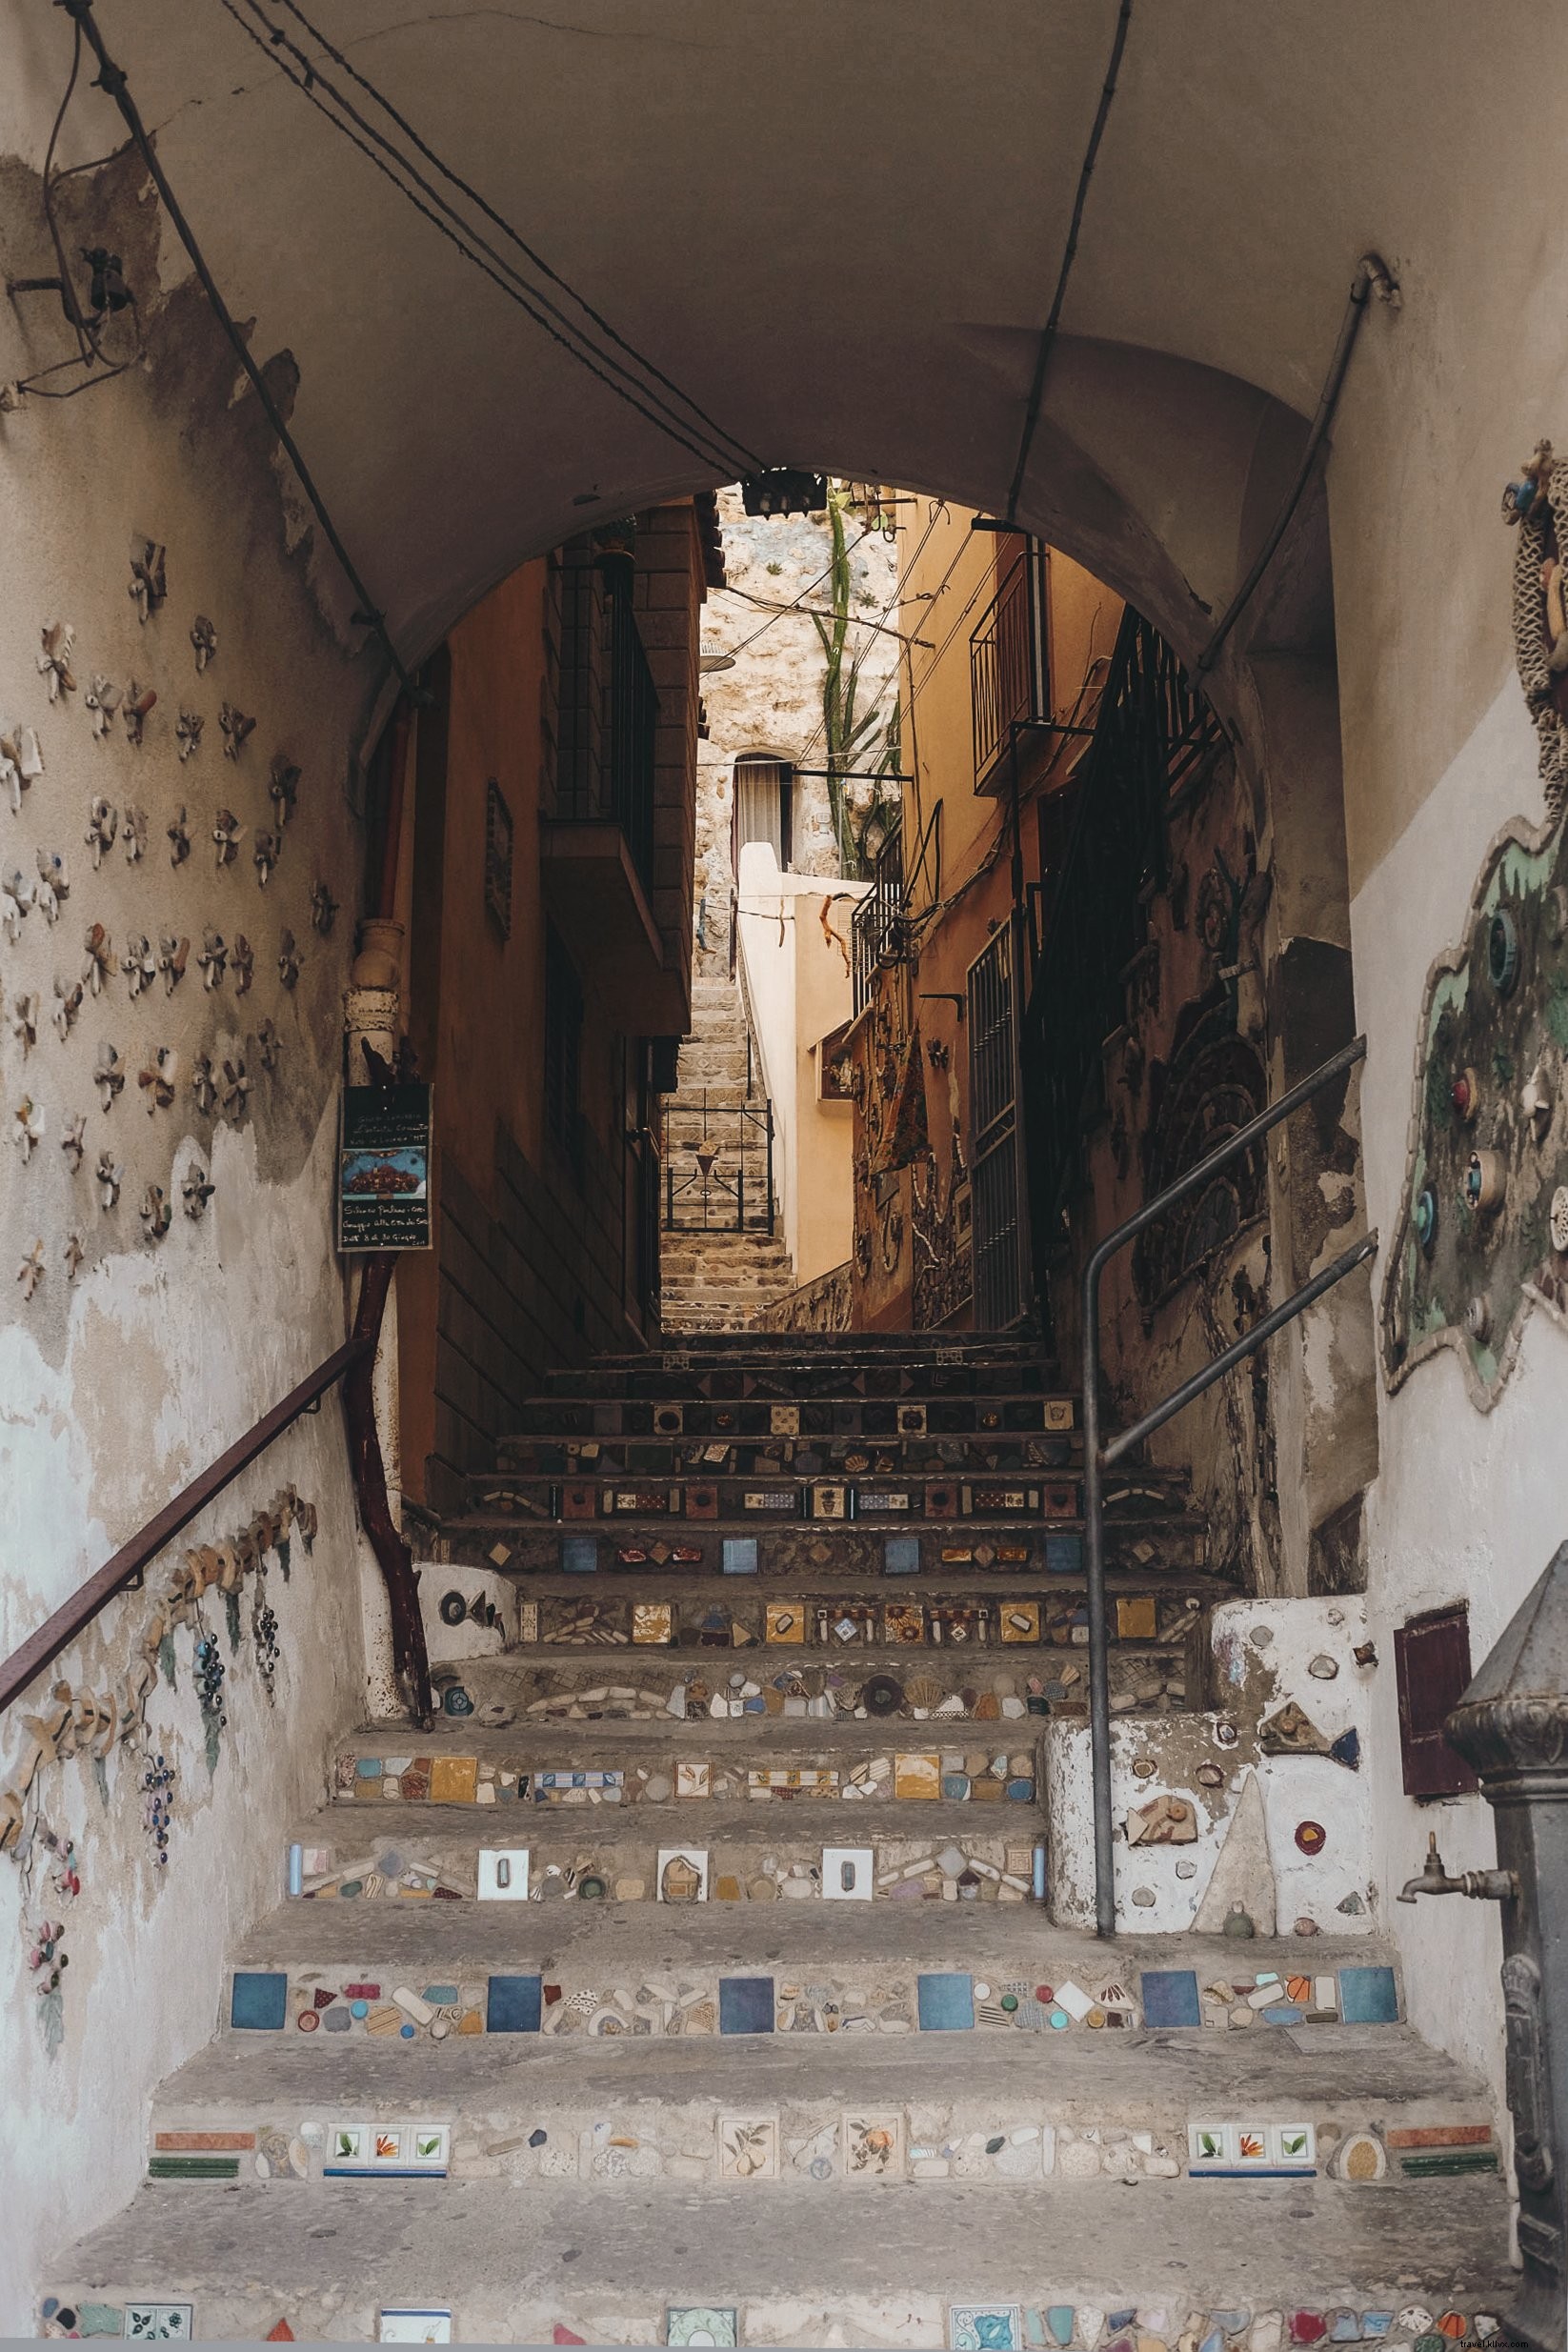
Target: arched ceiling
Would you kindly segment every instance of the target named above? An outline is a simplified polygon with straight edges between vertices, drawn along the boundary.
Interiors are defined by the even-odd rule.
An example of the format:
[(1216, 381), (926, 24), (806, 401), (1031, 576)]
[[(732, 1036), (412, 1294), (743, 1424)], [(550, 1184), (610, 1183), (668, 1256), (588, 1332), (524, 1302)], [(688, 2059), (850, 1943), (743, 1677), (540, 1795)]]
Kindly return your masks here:
[[(1116, 17), (1104, 0), (300, 0), (306, 14), (475, 189), (736, 439), (770, 461), (819, 464), (997, 505), (1012, 475), (1027, 388)], [(1291, 471), (1363, 249), (1440, 276), (1453, 240), (1486, 234), (1485, 156), (1465, 124), (1476, 73), (1497, 71), (1496, 21), (1428, 0), (1138, 0), (1092, 190), (1022, 509), (1191, 644), (1236, 580)], [(254, 318), (257, 354), (289, 349), (300, 369), (293, 427), (359, 565), (411, 658), (509, 566), (590, 521), (737, 472), (694, 458), (610, 394), (460, 256), (282, 75), (263, 23), (314, 46), (285, 0), (97, 0), (95, 12), (235, 315)], [(47, 0), (17, 0), (0, 143), (37, 168), (70, 60), (70, 25)], [(123, 133), (106, 97), (83, 91), (60, 148), (67, 165), (113, 148)], [(166, 289), (187, 271), (166, 224), (159, 261)]]

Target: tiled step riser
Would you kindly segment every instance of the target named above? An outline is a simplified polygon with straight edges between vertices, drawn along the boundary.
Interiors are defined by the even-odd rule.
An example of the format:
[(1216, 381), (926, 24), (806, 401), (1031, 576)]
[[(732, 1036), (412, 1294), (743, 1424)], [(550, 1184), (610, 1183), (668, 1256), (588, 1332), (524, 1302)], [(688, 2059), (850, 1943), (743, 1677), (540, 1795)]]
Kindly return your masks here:
[[(962, 2182), (1003, 2190), (1047, 2189), (1054, 2181), (1112, 2186), (1151, 2180), (1181, 2181), (1195, 2197), (1208, 2194), (1206, 2180), (1239, 2177), (1277, 2183), (1327, 2172), (1351, 2135), (1371, 2137), (1385, 2161), (1384, 2184), (1418, 2197), (1427, 2175), (1407, 2176), (1387, 2141), (1412, 2138), (1411, 2127), (1373, 2135), (1370, 2117), (1258, 2114), (1230, 2128), (1227, 2155), (1245, 2147), (1246, 2159), (1220, 2166), (1195, 2155), (1209, 2140), (1178, 2114), (1138, 2110), (1136, 2101), (1117, 2100), (1115, 2118), (1042, 2111), (1038, 2102), (803, 2100), (717, 2111), (712, 2101), (614, 2101), (609, 2114), (558, 2096), (486, 2100), (470, 2093), (437, 2116), (411, 2118), (402, 2107), (369, 2115), (358, 2105), (332, 2115), (320, 2139), (304, 2140), (292, 2108), (226, 2118), (156, 2116), (148, 2170), (151, 2179), (226, 2180), (250, 2185), (415, 2177), (432, 2181), (574, 2181), (591, 2187), (615, 2180), (820, 2189)], [(1473, 2168), (1497, 2167), (1498, 2150), (1471, 2143), (1453, 2154)], [(215, 2138), (241, 2143), (220, 2152), (191, 2147)], [(1411, 2227), (1421, 2226), (1418, 2201), (1411, 2206)]]
[[(750, 2345), (872, 2344), (919, 2352), (995, 2346), (1011, 2352), (1175, 2352), (1183, 2344), (1214, 2344), (1221, 2352), (1282, 2352), (1306, 2341), (1369, 2348), (1367, 2352), (1406, 2352), (1446, 2320), (1443, 2346), (1497, 2344), (1500, 2304), (1478, 2316), (1469, 2296), (1460, 2311), (1450, 2308), (1449, 2282), (1439, 2262), (1413, 2263), (1353, 2295), (1354, 2308), (1325, 2302), (1281, 2255), (1271, 2268), (1266, 2294), (1232, 2283), (1196, 2262), (1175, 2286), (1128, 2263), (1115, 2294), (1088, 2302), (1081, 2273), (1034, 2257), (1009, 2270), (989, 2301), (958, 2306), (914, 2287), (898, 2294), (736, 2292), (721, 2313), (700, 2308), (701, 2341)], [(543, 2344), (560, 2341), (636, 2346), (697, 2342), (690, 2299), (672, 2322), (668, 2301), (646, 2288), (594, 2291), (570, 2299), (509, 2287), (488, 2289), (465, 2271), (441, 2281), (442, 2311), (453, 2342)], [(176, 2332), (211, 2341), (256, 2339), (258, 2315), (286, 2317), (297, 2340), (377, 2340), (379, 2309), (338, 2292), (301, 2296), (289, 2286), (258, 2299), (255, 2288), (233, 2285), (159, 2306), (177, 2313)], [(93, 2317), (92, 2333), (141, 2333), (131, 2314), (151, 2312), (144, 2280), (81, 2285), (69, 2280), (53, 2288), (52, 2307)], [(713, 2267), (695, 2264), (699, 2276), (687, 2296), (712, 2289)], [(1413, 2305), (1409, 2281), (1431, 2276)], [(1292, 2332), (1297, 2315), (1313, 2326), (1310, 2338)], [(398, 2291), (390, 2282), (384, 2309)]]
[[(1078, 1446), (1065, 1437), (955, 1437), (935, 1439), (923, 1437), (869, 1440), (834, 1438), (811, 1442), (691, 1438), (664, 1438), (509, 1441), (503, 1449), (503, 1478), (612, 1484), (633, 1478), (717, 1480), (854, 1481), (858, 1490), (877, 1480), (907, 1479), (981, 1487), (1005, 1478), (1071, 1490), (1072, 1502), (1057, 1500), (1047, 1516), (1079, 1517)], [(1180, 1515), (1181, 1500), (1161, 1493), (1139, 1516)], [(494, 1476), (474, 1482), (479, 1494)]]
[[(838, 1847), (872, 1859), (855, 1871), (856, 1885), (872, 1884), (874, 1901), (1032, 1901), (1041, 1819), (1033, 1806), (943, 1807), (926, 1834), (867, 1829), (864, 1814), (838, 1807), (804, 1816), (756, 1808), (742, 1835), (716, 1812), (704, 1812), (700, 1830), (675, 1808), (640, 1827), (615, 1808), (551, 1817), (514, 1806), (459, 1812), (435, 1828), (400, 1821), (394, 1808), (354, 1807), (322, 1820), (320, 1843), (301, 1847), (299, 1886), (306, 1900), (360, 1901), (479, 1900), (479, 1832), (488, 1851), (513, 1856), (513, 1883), (519, 1883), (527, 1853), (530, 1904), (604, 1899), (614, 1905), (670, 1901), (680, 1884), (705, 1884), (709, 1901), (748, 1904), (824, 1900), (823, 1880), (842, 1885)], [(666, 1867), (671, 1855), (693, 1856), (693, 1866), (671, 1877)]]
[[(905, 1518), (842, 1523), (802, 1522), (796, 1511), (751, 1512), (733, 1519), (683, 1518), (677, 1511), (564, 1519), (488, 1506), (482, 1517), (448, 1526), (446, 1550), (455, 1559), (476, 1555), (475, 1562), (510, 1573), (574, 1577), (619, 1570), (673, 1569), (682, 1576), (768, 1576), (941, 1578), (958, 1571), (995, 1571), (1015, 1584), (1026, 1573), (1083, 1580), (1084, 1554), (1081, 1527), (1057, 1521), (1043, 1532), (1021, 1513), (1017, 1519), (911, 1524)], [(1203, 1576), (1208, 1568), (1206, 1535), (1189, 1524), (1151, 1522), (1108, 1525), (1105, 1531), (1106, 1571), (1119, 1578)], [(725, 1550), (730, 1538), (750, 1539), (755, 1551)]]
[[(1346, 2014), (1361, 2023), (1370, 2010), (1391, 2028), (1399, 2017), (1397, 1974), (1383, 1960), (1331, 1961), (1308, 1975), (1285, 1967), (1245, 1975), (1179, 1968), (1091, 1970), (1096, 1954), (1075, 1951), (1063, 1966), (1058, 1935), (1054, 1961), (1018, 1949), (979, 1975), (887, 1956), (847, 1963), (825, 1949), (819, 1960), (759, 1974), (724, 1961), (623, 1969), (626, 1981), (605, 1981), (603, 1955), (497, 1975), (494, 1960), (475, 1961), (458, 1928), (444, 1920), (444, 1960), (431, 1951), (417, 1969), (294, 1963), (232, 1972), (225, 2003), (226, 2034), (240, 2041), (305, 2037), (325, 2059), (342, 2043), (370, 2040), (392, 2051), (459, 2039), (536, 2034), (543, 2041), (622, 2040), (659, 2044), (718, 2037), (723, 2052), (787, 2036), (915, 2039), (922, 2050), (949, 2051), (952, 2033), (975, 2033), (990, 2047), (999, 2036), (1062, 2038), (1102, 2059), (1089, 2104), (1055, 2091), (1055, 2116), (1072, 2123), (1125, 2121), (1126, 2101), (1150, 2103), (1137, 2054), (1148, 2032), (1199, 2039), (1194, 2061), (1214, 2061), (1214, 2037), (1233, 2034), (1239, 2020), (1270, 2042), (1287, 2107), (1312, 2106), (1312, 2053), (1338, 2051)], [(1463, 2125), (1466, 2137), (1491, 2143), (1483, 2103), (1404, 2098), (1394, 2102), (1426, 2127)], [(485, 1920), (536, 1930), (536, 1916), (511, 1905)], [(1178, 2112), (1210, 2114), (1211, 2096), (1193, 2087)], [(1324, 2112), (1332, 2116), (1345, 2097), (1338, 2082)]]
[[(913, 1662), (906, 1650), (883, 1646), (835, 1661), (801, 1660), (778, 1676), (763, 1674), (762, 1711), (770, 1719), (878, 1723), (1037, 1723), (1042, 1717), (1087, 1711), (1085, 1667), (1068, 1661), (1025, 1659), (1012, 1666), (974, 1642), (960, 1652), (926, 1650)], [(697, 1671), (672, 1663), (654, 1671), (633, 1658), (618, 1662), (608, 1679), (603, 1656), (561, 1666), (513, 1651), (502, 1658), (461, 1661), (462, 1686), (488, 1723), (625, 1723), (668, 1728), (673, 1738), (687, 1722), (753, 1721), (758, 1704), (740, 1693), (754, 1678), (717, 1659)], [(1179, 1657), (1163, 1658), (1153, 1648), (1125, 1647), (1113, 1656), (1112, 1695), (1117, 1712), (1185, 1707), (1188, 1680)], [(874, 1713), (861, 1694), (874, 1676)]]
[(678, 1760), (665, 1753), (644, 1760), (608, 1761), (577, 1750), (568, 1756), (553, 1741), (543, 1761), (530, 1749), (505, 1748), (485, 1758), (357, 1751), (340, 1752), (335, 1766), (335, 1799), (357, 1810), (399, 1801), (503, 1811), (539, 1819), (612, 1806), (624, 1812), (656, 1810), (693, 1821), (745, 1806), (769, 1805), (776, 1812), (809, 1803), (819, 1810), (892, 1800), (1034, 1804), (1041, 1769), (1034, 1747), (999, 1744), (854, 1756), (838, 1749), (789, 1750), (773, 1755), (749, 1741), (742, 1754), (707, 1755), (688, 1737)]
[(1061, 1467), (1082, 1451), (1073, 1400), (1030, 1397), (993, 1401), (964, 1396), (910, 1407), (892, 1400), (776, 1402), (588, 1398), (537, 1399), (523, 1409), (519, 1434), (501, 1439), (497, 1457), (503, 1467), (532, 1467), (523, 1455), (531, 1442), (698, 1440), (755, 1446), (864, 1442), (879, 1453), (888, 1445), (973, 1440), (994, 1448), (1031, 1438), (1057, 1441), (1040, 1466)]
[(802, 1334), (714, 1337), (711, 1342), (700, 1334), (652, 1357), (619, 1365), (579, 1367), (546, 1377), (544, 1397), (564, 1402), (703, 1401), (726, 1404), (762, 1398), (783, 1401), (935, 1400), (967, 1397), (1056, 1397), (1066, 1394), (1055, 1364), (1042, 1361), (931, 1360), (913, 1364), (873, 1351), (858, 1360), (838, 1350), (759, 1364), (751, 1359), (772, 1338), (800, 1339)]

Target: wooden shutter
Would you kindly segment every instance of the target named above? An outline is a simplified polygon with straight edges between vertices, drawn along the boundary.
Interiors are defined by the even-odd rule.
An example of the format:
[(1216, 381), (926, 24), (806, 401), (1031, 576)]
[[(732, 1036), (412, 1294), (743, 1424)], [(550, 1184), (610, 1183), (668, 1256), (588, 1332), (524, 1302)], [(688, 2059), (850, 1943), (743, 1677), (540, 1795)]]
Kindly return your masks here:
[(1442, 1725), (1469, 1684), (1472, 1672), (1466, 1610), (1461, 1605), (1417, 1617), (1394, 1632), (1404, 1793), (1415, 1798), (1436, 1798), (1472, 1791), (1479, 1785), (1475, 1772), (1443, 1737)]

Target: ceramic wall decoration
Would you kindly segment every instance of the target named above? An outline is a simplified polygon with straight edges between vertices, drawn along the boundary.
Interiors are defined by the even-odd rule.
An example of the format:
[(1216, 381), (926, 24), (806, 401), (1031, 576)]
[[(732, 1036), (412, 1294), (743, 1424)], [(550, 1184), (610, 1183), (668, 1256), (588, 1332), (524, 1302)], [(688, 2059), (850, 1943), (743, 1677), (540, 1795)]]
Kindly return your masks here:
[(323, 937), (331, 934), (338, 908), (338, 904), (325, 880), (319, 879), (312, 885), (311, 899), (312, 926)]
[(195, 1056), (191, 1081), (191, 1089), (201, 1116), (209, 1117), (212, 1115), (217, 1096), (216, 1081), (210, 1055), (204, 1051)]
[(215, 1189), (199, 1161), (192, 1159), (188, 1163), (181, 1186), (181, 1196), (185, 1213), (192, 1220), (200, 1220)]
[(249, 1096), (253, 1082), (247, 1075), (243, 1057), (224, 1060), (219, 1099), (223, 1116), (230, 1125), (239, 1126), (245, 1118)]
[(276, 826), (280, 832), (287, 824), (295, 807), (301, 768), (290, 760), (284, 752), (274, 754), (271, 768), (269, 789), (273, 807)]
[(70, 895), (70, 884), (67, 861), (61, 854), (39, 849), (36, 854), (37, 882), (34, 893), (35, 902), (51, 925), (57, 918), (61, 906)]
[(190, 633), (190, 640), (193, 649), (197, 673), (203, 673), (217, 653), (218, 643), (217, 632), (212, 622), (204, 615), (197, 613)]
[(1517, 818), (1493, 839), (1475, 889), (1465, 938), (1436, 959), (1429, 972), (1420, 1017), (1404, 1196), (1384, 1278), (1380, 1313), (1381, 1354), (1387, 1386), (1394, 1392), (1439, 1347), (1458, 1354), (1471, 1399), (1482, 1411), (1495, 1402), (1516, 1363), (1524, 1322), (1533, 1305), (1568, 1326), (1568, 1226), (1559, 1246), (1552, 1216), (1552, 1200), (1568, 1179), (1568, 1122), (1558, 1110), (1568, 1056), (1568, 856), (1561, 825), (1538, 830)]
[(93, 739), (102, 741), (108, 734), (114, 715), (119, 709), (123, 698), (122, 689), (104, 673), (93, 673), (84, 700), (90, 715)]
[(71, 668), (71, 657), (74, 641), (74, 627), (60, 620), (44, 626), (41, 632), (41, 650), (37, 659), (37, 670), (46, 678), (49, 702), (52, 704), (65, 694), (74, 691), (76, 682)]
[(84, 982), (76, 981), (69, 987), (57, 975), (52, 985), (57, 1002), (53, 1019), (57, 1034), (63, 1041), (67, 1038), (79, 1014), (84, 998)]
[(105, 984), (113, 975), (115, 963), (111, 935), (101, 924), (93, 923), (88, 927), (85, 935), (86, 963), (83, 975), (94, 999), (101, 995)]
[(123, 1166), (113, 1161), (111, 1152), (104, 1150), (99, 1156), (95, 1172), (95, 1179), (98, 1189), (100, 1210), (106, 1213), (113, 1210), (117, 1205), (123, 1181)]
[(167, 935), (160, 937), (158, 960), (159, 970), (165, 975), (166, 994), (171, 995), (187, 970), (191, 943), (189, 937)]
[(273, 829), (257, 829), (253, 847), (253, 858), (259, 885), (264, 889), (281, 854), (281, 834)]
[(62, 1254), (65, 1270), (68, 1282), (74, 1282), (85, 1257), (85, 1251), (79, 1235), (72, 1233), (68, 1236)]
[(249, 993), (253, 979), (253, 949), (244, 934), (236, 934), (230, 948), (229, 959), (236, 995), (243, 995)]
[(203, 974), (204, 992), (211, 993), (221, 987), (227, 964), (227, 949), (223, 936), (214, 930), (204, 930), (202, 949), (196, 960)]
[(171, 1219), (171, 1210), (162, 1187), (151, 1183), (145, 1190), (139, 1215), (147, 1238), (154, 1242), (161, 1239), (168, 1233)]
[(182, 706), (177, 715), (174, 731), (178, 747), (178, 755), (182, 765), (191, 759), (199, 749), (204, 724), (202, 715)]
[(244, 714), (230, 702), (224, 701), (220, 713), (220, 727), (224, 736), (224, 756), (231, 760), (237, 760), (256, 724), (256, 719)]
[(117, 1049), (111, 1043), (102, 1043), (93, 1071), (93, 1082), (98, 1090), (102, 1111), (107, 1113), (111, 1109), (115, 1098), (123, 1089), (126, 1079)]
[(285, 989), (291, 990), (297, 981), (300, 969), (300, 959), (292, 931), (286, 928), (280, 933), (278, 961), (280, 980)]
[(18, 1268), (16, 1278), (21, 1286), (24, 1300), (30, 1302), (45, 1276), (44, 1241), (39, 1236), (23, 1258)]
[(91, 801), (85, 838), (90, 852), (94, 872), (100, 868), (103, 856), (117, 835), (119, 819), (117, 808), (105, 797), (98, 796)]
[(37, 734), (31, 727), (7, 719), (0, 719), (0, 784), (9, 794), (13, 814), (20, 814), (23, 793), (45, 770)]
[(171, 845), (171, 865), (177, 868), (190, 857), (191, 843), (186, 805), (181, 804), (173, 818), (165, 831)]
[(139, 534), (131, 540), (131, 576), (128, 592), (136, 607), (138, 622), (144, 623), (160, 609), (166, 598), (166, 552), (163, 546)]
[(30, 1161), (34, 1151), (43, 1138), (45, 1127), (44, 1114), (30, 1096), (25, 1096), (13, 1111), (12, 1140), (18, 1148), (24, 1166)]
[(22, 1045), (24, 1058), (36, 1043), (40, 1007), (39, 997), (35, 992), (30, 992), (15, 998), (13, 1006), (12, 1033)]
[(127, 688), (122, 706), (122, 715), (126, 728), (128, 740), (132, 747), (139, 748), (144, 740), (145, 722), (158, 700), (156, 690), (145, 687), (133, 677)]
[(149, 1116), (152, 1116), (156, 1110), (170, 1107), (175, 1096), (179, 1058), (172, 1049), (159, 1046), (138, 1075), (138, 1085), (143, 1090)]
[(85, 1115), (79, 1114), (67, 1124), (60, 1145), (70, 1174), (73, 1176), (79, 1173), (85, 1154), (86, 1146), (85, 1138), (86, 1119)]
[(281, 1040), (274, 1023), (269, 1018), (263, 1018), (257, 1027), (256, 1039), (258, 1057), (263, 1068), (270, 1073), (276, 1069), (281, 1047)]
[(127, 977), (130, 995), (134, 998), (151, 989), (157, 975), (157, 959), (146, 935), (137, 935), (129, 941), (126, 954), (121, 957), (121, 969)]
[(147, 843), (148, 820), (145, 810), (134, 804), (128, 804), (123, 814), (122, 832), (127, 864), (136, 864), (144, 857)]
[(219, 871), (234, 862), (239, 845), (247, 829), (241, 826), (232, 812), (226, 808), (220, 808), (215, 814), (211, 834), (216, 850), (215, 863)]
[(33, 885), (18, 867), (0, 876), (0, 895), (5, 901), (0, 913), (9, 943), (14, 946), (19, 942), (21, 925), (32, 908)]

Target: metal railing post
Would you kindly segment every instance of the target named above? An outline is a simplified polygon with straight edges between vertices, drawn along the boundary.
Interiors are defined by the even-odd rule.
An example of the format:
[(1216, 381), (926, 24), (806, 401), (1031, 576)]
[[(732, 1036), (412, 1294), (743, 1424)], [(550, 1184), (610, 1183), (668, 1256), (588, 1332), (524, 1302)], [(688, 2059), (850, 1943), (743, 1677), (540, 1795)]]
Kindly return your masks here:
[(1196, 1190), (1366, 1055), (1366, 1037), (1357, 1036), (1115, 1229), (1091, 1254), (1082, 1280), (1082, 1347), (1085, 1553), (1090, 1659), (1090, 1710), (1096, 1935), (1112, 1939), (1116, 1931), (1113, 1799), (1110, 1737), (1109, 1640), (1104, 1554), (1103, 1476), (1104, 1468), (1200, 1394), (1376, 1251), (1377, 1235), (1365, 1236), (1150, 1412), (1109, 1446), (1101, 1443), (1099, 1406), (1100, 1354), (1099, 1317), (1100, 1280), (1111, 1258), (1178, 1201)]

